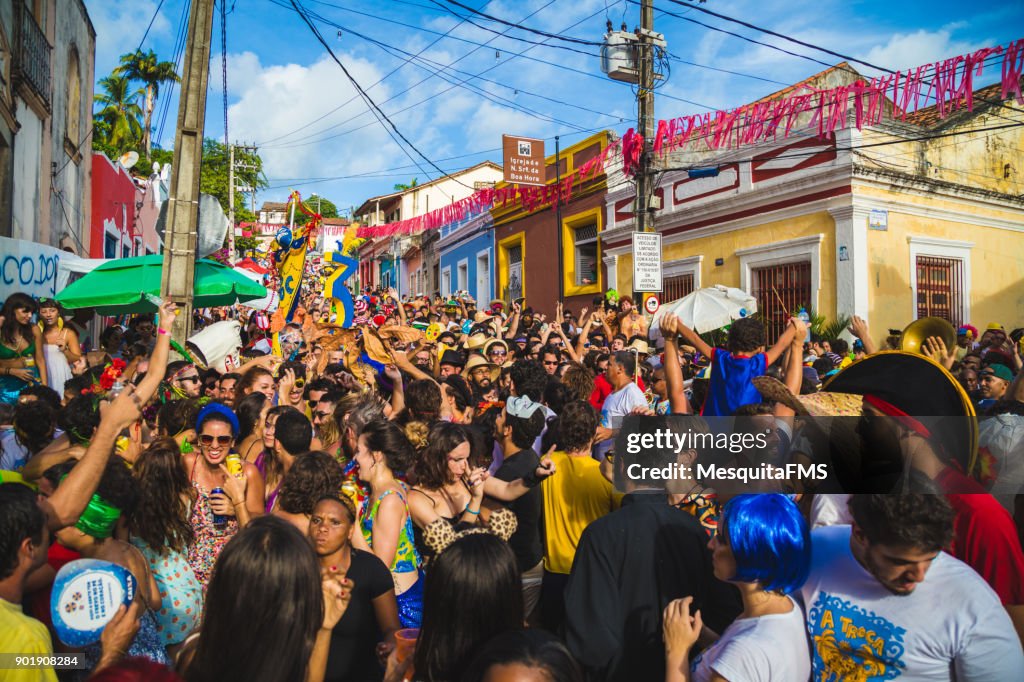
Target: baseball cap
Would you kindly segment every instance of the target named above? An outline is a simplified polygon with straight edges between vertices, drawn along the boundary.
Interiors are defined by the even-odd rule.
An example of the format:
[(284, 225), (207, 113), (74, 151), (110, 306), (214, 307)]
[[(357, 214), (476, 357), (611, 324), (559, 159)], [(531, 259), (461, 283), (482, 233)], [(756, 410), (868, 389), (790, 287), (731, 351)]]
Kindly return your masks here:
[(1008, 382), (1013, 381), (1014, 376), (1012, 371), (1005, 365), (997, 363), (990, 364), (978, 372), (979, 377), (985, 375), (993, 375)]

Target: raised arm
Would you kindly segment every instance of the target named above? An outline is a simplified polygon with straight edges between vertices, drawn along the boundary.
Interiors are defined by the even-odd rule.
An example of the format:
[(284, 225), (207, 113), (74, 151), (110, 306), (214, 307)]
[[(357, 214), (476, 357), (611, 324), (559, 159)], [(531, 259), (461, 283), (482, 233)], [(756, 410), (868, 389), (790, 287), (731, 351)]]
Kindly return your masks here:
[(878, 352), (877, 345), (871, 336), (867, 322), (858, 316), (853, 316), (850, 327), (847, 329), (850, 333), (861, 340), (864, 346), (865, 354), (870, 355)]
[[(802, 359), (803, 342), (806, 332), (806, 326), (799, 318), (791, 318), (790, 323), (794, 328), (794, 335), (790, 343), (789, 354), (784, 376), (784, 382), (788, 390), (794, 395), (799, 395), (803, 379), (803, 366)], [(795, 411), (781, 403), (776, 403), (774, 413), (776, 417), (790, 418), (795, 416)]]
[(41, 330), (37, 325), (33, 325), (32, 329), (34, 341), (34, 358), (39, 374), (42, 386), (48, 384), (47, 371), (43, 347), (45, 342)]
[(680, 322), (675, 314), (667, 313), (661, 318), (660, 326), (665, 340), (664, 364), (671, 411), (675, 414), (691, 414), (692, 410), (685, 393), (684, 379), (680, 362), (677, 336)]
[(765, 364), (771, 365), (776, 361), (789, 346), (795, 335), (794, 327), (790, 324), (772, 347), (766, 351), (767, 360)]
[(113, 452), (116, 438), (122, 430), (141, 417), (141, 401), (132, 386), (128, 385), (113, 402), (102, 409), (100, 422), (83, 457), (72, 469), (57, 490), (48, 498), (40, 502), (46, 514), (50, 529), (54, 531), (75, 523), (93, 495), (109, 459)]
[(700, 354), (706, 357), (711, 358), (714, 350), (692, 329), (687, 326), (680, 320), (678, 324), (678, 333), (684, 337)]

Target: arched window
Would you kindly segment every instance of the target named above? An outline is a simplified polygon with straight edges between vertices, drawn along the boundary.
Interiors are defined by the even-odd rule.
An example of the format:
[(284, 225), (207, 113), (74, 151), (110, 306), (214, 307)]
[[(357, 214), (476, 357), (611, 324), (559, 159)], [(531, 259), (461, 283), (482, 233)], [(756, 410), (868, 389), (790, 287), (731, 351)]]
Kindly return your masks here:
[(81, 107), (82, 103), (81, 90), (81, 82), (78, 52), (76, 46), (71, 46), (68, 59), (68, 83), (66, 119), (66, 140), (71, 146), (70, 153), (73, 157), (78, 155), (78, 146), (81, 142)]

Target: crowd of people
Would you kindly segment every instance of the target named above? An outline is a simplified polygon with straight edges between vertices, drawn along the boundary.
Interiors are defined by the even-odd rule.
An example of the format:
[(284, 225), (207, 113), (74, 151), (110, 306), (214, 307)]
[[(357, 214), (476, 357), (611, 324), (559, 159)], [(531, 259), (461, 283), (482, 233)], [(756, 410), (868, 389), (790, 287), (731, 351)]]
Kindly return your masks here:
[[(1012, 680), (1024, 677), (1024, 386), (1022, 329), (960, 327), (955, 348), (929, 336), (918, 355), (899, 351), (898, 329), (881, 341), (859, 317), (849, 326), (854, 342), (815, 335), (797, 317), (772, 341), (759, 317), (741, 317), (715, 336), (699, 335), (671, 312), (658, 317), (657, 331), (629, 297), (610, 291), (578, 311), (521, 300), (476, 302), (467, 295), (401, 297), (393, 290), (366, 290), (356, 298), (351, 322), (334, 302), (309, 292), (289, 319), (240, 306), (195, 312), (193, 324), (212, 333), (232, 321), (242, 344), (195, 342), (170, 359), (176, 306), (108, 322), (94, 340), (53, 300), (12, 294), (0, 312), (0, 655), (81, 654), (76, 670), (40, 666), (0, 668), (0, 680), (370, 681), (802, 680)], [(139, 585), (130, 607), (120, 608), (95, 644), (72, 649), (54, 631), (50, 597), (58, 570), (82, 557), (126, 568)], [(762, 445), (738, 453), (654, 445), (630, 460), (653, 467), (672, 461), (691, 472), (669, 481), (627, 475), (617, 439), (635, 416), (651, 418), (670, 433), (767, 433)], [(817, 488), (804, 481), (742, 486), (693, 474), (695, 463), (749, 466), (818, 461), (834, 445), (834, 478)], [(823, 428), (821, 416), (851, 420), (849, 430)]]

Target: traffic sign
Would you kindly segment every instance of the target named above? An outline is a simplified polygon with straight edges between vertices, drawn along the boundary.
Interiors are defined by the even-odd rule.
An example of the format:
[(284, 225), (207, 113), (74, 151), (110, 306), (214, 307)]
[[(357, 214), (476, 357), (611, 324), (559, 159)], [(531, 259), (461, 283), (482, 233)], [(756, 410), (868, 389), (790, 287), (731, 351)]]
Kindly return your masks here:
[(643, 304), (646, 312), (652, 315), (656, 313), (660, 306), (660, 301), (657, 295), (653, 294), (647, 294)]
[(634, 276), (633, 281), (633, 290), (637, 292), (661, 292), (663, 288), (662, 277), (662, 235), (657, 233), (634, 232), (632, 236)]

